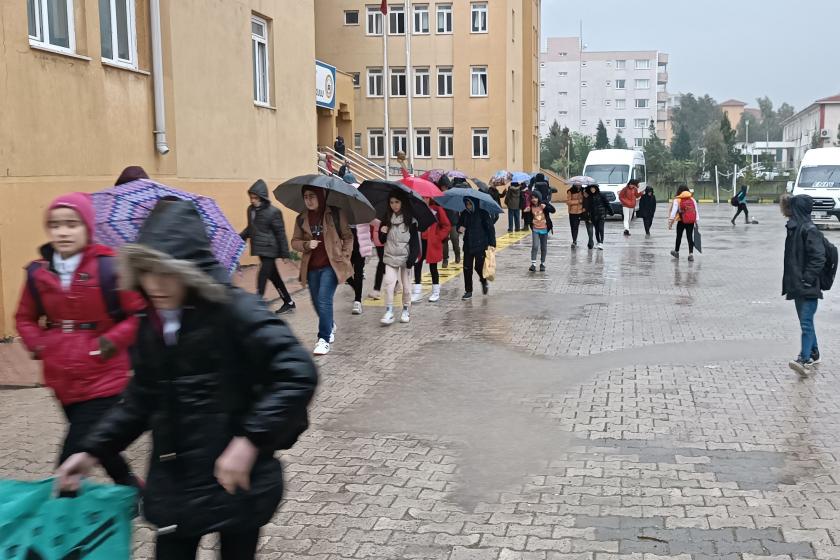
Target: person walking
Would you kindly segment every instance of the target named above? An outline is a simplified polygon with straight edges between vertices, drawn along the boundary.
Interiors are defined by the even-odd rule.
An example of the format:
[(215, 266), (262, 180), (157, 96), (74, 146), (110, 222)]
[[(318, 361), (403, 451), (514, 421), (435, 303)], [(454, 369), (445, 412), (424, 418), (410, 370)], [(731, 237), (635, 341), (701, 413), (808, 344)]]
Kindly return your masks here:
[(582, 186), (578, 184), (573, 184), (567, 191), (566, 203), (568, 210), (572, 241), (571, 248), (576, 249), (580, 223), (583, 221), (588, 235), (588, 249), (594, 248), (593, 235), (593, 228), (584, 208), (584, 192)]
[(311, 298), (319, 319), (317, 341), (314, 351), (315, 356), (328, 354), (336, 337), (336, 328), (333, 312), (333, 301), (336, 288), (353, 275), (351, 260), (353, 245), (353, 236), (345, 215), (338, 208), (327, 206), (327, 192), (321, 188), (305, 186), (301, 189), (307, 212), (300, 214), (296, 220), (292, 243), (292, 248), (301, 254), (300, 281), (303, 286), (309, 288)]
[(523, 229), (531, 231), (531, 222), (533, 217), (530, 213), (526, 213), (525, 210), (530, 204), (532, 190), (529, 184), (522, 182), (521, 187), (520, 209), (522, 216)]
[(540, 255), (540, 273), (546, 270), (545, 263), (547, 255), (548, 234), (553, 231), (553, 225), (551, 221), (550, 214), (555, 212), (553, 205), (549, 202), (544, 202), (539, 191), (534, 191), (531, 195), (530, 204), (524, 211), (532, 215), (532, 238), (531, 261), (530, 272), (536, 272), (536, 261), (538, 250)]
[(376, 219), (371, 223), (370, 234), (378, 260), (374, 280), (374, 289), (368, 295), (369, 299), (377, 300), (381, 300), (381, 290), (385, 272), (384, 255), (384, 244), (380, 241), (379, 228), (381, 224), (381, 220)]
[(605, 223), (607, 215), (612, 216), (615, 214), (609, 202), (600, 190), (599, 185), (594, 184), (587, 187), (584, 199), (584, 208), (592, 224), (594, 230), (596, 242), (595, 248), (603, 251), (604, 233)]
[(507, 208), (508, 218), (508, 233), (517, 232), (521, 230), (520, 213), (520, 207), (522, 195), (519, 183), (511, 183), (511, 184), (504, 193), (504, 201)]
[[(459, 213), (455, 211), (446, 209), (445, 211), (452, 227), (450, 228), (449, 237), (443, 243), (443, 259), (442, 268), (448, 268), (450, 260), (450, 243), (455, 256), (455, 264), (461, 264), (461, 248), (459, 232), (455, 226), (458, 222), (459, 218)], [(447, 175), (442, 174), (436, 184), (443, 193), (453, 187)]]
[(732, 225), (734, 226), (739, 215), (743, 212), (745, 216), (745, 223), (750, 225), (749, 212), (747, 204), (747, 194), (748, 188), (746, 185), (742, 185), (740, 190), (735, 197), (737, 204), (737, 211), (731, 221)]
[(336, 139), (334, 143), (334, 150), (338, 155), (339, 159), (344, 160), (346, 156), (346, 145), (343, 136), (339, 135)]
[(359, 224), (351, 226), (351, 231), (353, 235), (353, 250), (351, 256), (351, 263), (353, 266), (353, 275), (348, 282), (354, 290), (354, 300), (352, 310), (352, 315), (361, 315), (363, 311), (362, 298), (363, 300), (364, 270), (367, 258), (372, 255), (374, 246), (371, 237), (371, 233), (370, 224)]
[(484, 296), (489, 293), (489, 281), (483, 277), (483, 271), (487, 246), (496, 246), (495, 230), (492, 218), (487, 211), (481, 209), (479, 201), (468, 196), (465, 200), (465, 211), (460, 213), (458, 228), (459, 232), (463, 234), (464, 276), (465, 292), (461, 300), (471, 300), (473, 293), (473, 271), (478, 275)]
[(288, 449), (307, 427), (307, 407), (317, 384), (317, 369), (288, 326), (266, 308), (261, 299), (229, 285), (229, 276), (214, 258), (202, 219), (191, 201), (159, 202), (143, 226), (136, 242), (120, 249), (121, 281), (125, 287), (141, 291), (150, 310), (139, 322), (133, 375), (118, 404), (103, 416), (83, 441), (79, 452), (65, 461), (56, 472), (59, 490), (78, 491), (80, 480), (99, 462), (124, 450), (147, 430), (151, 430), (153, 454), (149, 462), (148, 482), (143, 493), (143, 516), (159, 529), (154, 556), (160, 560), (194, 560), (202, 535), (220, 533), (222, 560), (254, 560), (262, 526), (271, 520), (283, 496), (283, 468), (274, 454), (276, 449)]
[(631, 179), (623, 189), (619, 193), (619, 197), (622, 207), (623, 214), (624, 236), (631, 236), (630, 227), (633, 216), (638, 200), (642, 195), (639, 191), (639, 179)]
[[(131, 368), (128, 350), (134, 342), (139, 320), (137, 316), (146, 306), (137, 292), (117, 291), (116, 255), (110, 248), (94, 243), (95, 213), (89, 194), (71, 193), (57, 198), (49, 204), (45, 218), (45, 228), (50, 241), (40, 249), (41, 257), (27, 267), (26, 279), (15, 317), (16, 329), (33, 359), (42, 361), (44, 382), (59, 402), (69, 425), (59, 455), (58, 464), (82, 450), (82, 443), (103, 415), (119, 402), (121, 394), (129, 381)], [(123, 485), (142, 485), (118, 450), (109, 450), (100, 456), (100, 463), (114, 482)]]
[(396, 321), (393, 306), (395, 288), (398, 280), (402, 289), (402, 312), (399, 319), (401, 323), (409, 323), (411, 303), (410, 271), (420, 256), (421, 244), (416, 220), (411, 217), (408, 205), (401, 196), (394, 193), (389, 197), (389, 208), (379, 230), (380, 241), (384, 244), (384, 252), (385, 274), (384, 283), (386, 311), (381, 320), (382, 325), (391, 325)]
[(435, 215), (437, 220), (435, 224), (430, 227), (421, 234), (422, 248), (421, 255), (414, 266), (414, 287), (411, 299), (412, 303), (418, 303), (422, 298), (422, 269), (424, 261), (428, 263), (432, 280), (432, 292), (428, 300), (433, 303), (439, 301), (441, 291), (438, 264), (443, 260), (443, 245), (448, 238), (452, 227), (445, 210), (441, 207), (431, 198), (424, 197), (425, 201)]
[(814, 317), (818, 307), (819, 300), (823, 298), (821, 279), (828, 255), (824, 238), (811, 219), (814, 203), (813, 199), (807, 195), (785, 196), (781, 198), (781, 211), (787, 218), (782, 293), (788, 301), (793, 299), (800, 323), (801, 337), (801, 348), (798, 357), (789, 363), (789, 367), (803, 377), (811, 376), (820, 360), (820, 353), (814, 323)]
[(675, 249), (670, 253), (674, 258), (678, 259), (683, 233), (685, 233), (689, 248), (689, 252), (688, 261), (694, 261), (694, 229), (699, 220), (699, 207), (687, 185), (681, 185), (678, 189), (675, 199), (672, 203), (671, 210), (669, 217), (669, 230), (677, 221), (677, 228)]
[(251, 255), (259, 257), (260, 265), (257, 277), (257, 293), (264, 297), (268, 280), (272, 283), (283, 300), (283, 304), (275, 313), (282, 314), (295, 310), (296, 306), (276, 267), (276, 259), (280, 258), (287, 262), (291, 256), (282, 212), (271, 204), (266, 183), (260, 178), (248, 190), (250, 202), (247, 212), (247, 227), (239, 234), (243, 240), (250, 241)]
[(552, 189), (547, 179), (543, 173), (537, 173), (531, 181), (531, 191), (539, 193), (542, 201), (549, 203), (551, 203), (552, 195)]
[(656, 211), (657, 203), (653, 187), (649, 186), (648, 185), (639, 201), (639, 209), (638, 214), (643, 220), (645, 232), (647, 237), (650, 237), (650, 229), (652, 225), (654, 217)]

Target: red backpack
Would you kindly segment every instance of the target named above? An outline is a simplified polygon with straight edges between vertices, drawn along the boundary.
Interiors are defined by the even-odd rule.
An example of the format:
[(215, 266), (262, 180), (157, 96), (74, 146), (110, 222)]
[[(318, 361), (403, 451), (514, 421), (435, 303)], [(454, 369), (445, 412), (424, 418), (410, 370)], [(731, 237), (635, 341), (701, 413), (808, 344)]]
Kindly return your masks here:
[(697, 220), (697, 213), (694, 199), (690, 197), (680, 199), (679, 206), (680, 221), (684, 224), (695, 224)]

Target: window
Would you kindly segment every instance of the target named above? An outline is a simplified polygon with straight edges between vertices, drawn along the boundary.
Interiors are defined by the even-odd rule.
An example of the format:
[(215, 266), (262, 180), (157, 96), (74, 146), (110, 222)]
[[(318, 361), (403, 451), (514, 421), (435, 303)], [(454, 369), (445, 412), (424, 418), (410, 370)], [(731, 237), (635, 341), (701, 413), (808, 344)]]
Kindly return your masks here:
[(638, 148), (642, 148), (645, 146), (646, 140), (645, 138), (635, 138), (634, 145)]
[(582, 107), (586, 107), (587, 105), (587, 100), (582, 100), (581, 99), (580, 104)]
[(400, 5), (389, 6), (388, 10), (389, 28), (389, 35), (403, 35), (406, 31), (406, 15), (404, 10), (404, 6)]
[(545, 106), (545, 102), (546, 101), (542, 100), (540, 102), (540, 107), (544, 107)]
[(616, 128), (621, 129), (627, 128), (626, 127), (626, 119), (622, 118), (618, 118), (616, 119), (615, 120), (615, 124)]
[(413, 8), (413, 32), (416, 34), (427, 34), (430, 32), (429, 23), (429, 14), (428, 5), (415, 5)]
[(487, 67), (471, 67), (471, 96), (476, 97), (488, 96), (487, 87)]
[(622, 79), (619, 79), (615, 81), (615, 89), (619, 90), (623, 90), (626, 89), (626, 80)]
[(378, 6), (374, 7), (370, 5), (367, 9), (367, 25), (366, 34), (376, 36), (382, 35), (383, 31), (383, 16)]
[(367, 82), (368, 86), (367, 97), (381, 97), (384, 95), (383, 86), (383, 72), (382, 68), (369, 68), (367, 71)]
[(414, 95), (420, 97), (428, 97), (430, 94), (430, 76), (428, 68), (414, 68)]
[(647, 99), (636, 99), (635, 102), (635, 107), (638, 108), (648, 108), (649, 106), (649, 100)]
[(407, 92), (406, 81), (406, 70), (403, 68), (390, 68), (390, 95), (397, 97), (405, 97)]
[(382, 129), (372, 129), (368, 131), (369, 146), (368, 147), (368, 156), (372, 158), (380, 158), (384, 157), (384, 149), (385, 137)]
[(511, 70), (511, 102), (515, 102), (516, 82), (515, 74), (515, 70)]
[(559, 52), (558, 55), (563, 57), (568, 56), (568, 53), (566, 52)]
[(567, 96), (568, 94), (568, 92), (566, 91), (559, 91), (558, 94), (562, 96)]
[(488, 13), (488, 8), (487, 3), (483, 2), (471, 3), (471, 33), (486, 33), (488, 30), (488, 23), (487, 19)]
[(650, 80), (648, 79), (636, 79), (635, 82), (635, 88), (638, 89), (649, 89), (650, 87)]
[(607, 99), (608, 100), (604, 100), (604, 105), (608, 107), (610, 107), (612, 105), (612, 101)]
[(402, 152), (407, 155), (408, 153), (408, 141), (407, 132), (404, 130), (392, 130), (391, 135), (392, 148), (391, 155), (393, 157), (397, 157), (399, 152)]
[(626, 68), (626, 60), (616, 60), (615, 63), (615, 69), (618, 70), (625, 70)]
[(354, 87), (355, 88), (360, 88), (360, 74), (359, 72), (356, 72), (352, 73), (352, 79)]
[(437, 14), (437, 33), (442, 34), (447, 34), (452, 33), (452, 4), (439, 4), (436, 6)]
[(661, 110), (666, 110), (667, 108), (667, 102), (665, 101), (659, 101), (657, 104), (658, 109)]
[(452, 158), (454, 154), (454, 136), (453, 129), (439, 129), (438, 134), (438, 158)]
[(567, 77), (568, 73), (569, 72), (560, 72), (558, 73), (559, 77)]
[(566, 110), (562, 111), (559, 111), (559, 115), (567, 115), (568, 113), (568, 111), (564, 111)]
[(439, 67), (437, 71), (438, 90), (437, 92), (438, 96), (453, 96), (453, 72), (451, 67)]
[(251, 22), (252, 36), (253, 72), (253, 98), (256, 103), (265, 104), (269, 104), (269, 68), (267, 38), (268, 38), (268, 23), (263, 19), (252, 15)]
[(585, 120), (581, 120), (583, 121), (580, 121), (581, 126), (585, 126), (587, 125), (587, 121)]
[(101, 49), (101, 57), (106, 60), (136, 68), (136, 41), (135, 0), (99, 0), (100, 31)]
[(625, 109), (626, 107), (626, 100), (624, 99), (616, 99), (615, 102), (615, 108), (618, 109)]
[(361, 152), (362, 148), (362, 134), (360, 133), (354, 133), (354, 150), (358, 152)]
[(605, 85), (607, 86), (605, 87), (612, 87), (612, 82), (611, 80), (607, 80)]
[(429, 129), (418, 129), (415, 133), (415, 144), (416, 148), (415, 153), (416, 157), (421, 158), (431, 158), (431, 134)]
[(27, 0), (28, 24), (28, 32), (30, 44), (36, 44), (66, 52), (75, 52), (74, 15), (73, 0)]
[(648, 119), (644, 118), (639, 119), (639, 118), (635, 119), (634, 120), (634, 128), (639, 129), (643, 129), (647, 128), (648, 124)]
[(359, 10), (344, 10), (344, 25), (359, 25)]
[(489, 136), (488, 129), (472, 129), (472, 158), (489, 158)]
[(632, 171), (632, 178), (644, 182), (646, 181), (646, 166), (639, 164), (634, 164)]
[(648, 59), (636, 59), (635, 62), (635, 69), (638, 70), (649, 70), (651, 66), (650, 65), (650, 60)]
[(580, 85), (582, 86), (580, 87), (587, 87), (587, 85), (588, 85), (586, 81), (582, 81)]

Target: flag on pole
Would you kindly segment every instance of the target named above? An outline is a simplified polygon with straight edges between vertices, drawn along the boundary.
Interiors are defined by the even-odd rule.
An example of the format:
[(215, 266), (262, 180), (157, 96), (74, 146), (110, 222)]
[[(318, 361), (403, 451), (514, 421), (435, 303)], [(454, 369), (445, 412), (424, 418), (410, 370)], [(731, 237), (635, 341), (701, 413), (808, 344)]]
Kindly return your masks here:
[(383, 15), (387, 15), (388, 6), (387, 1), (388, 0), (381, 0), (380, 10)]

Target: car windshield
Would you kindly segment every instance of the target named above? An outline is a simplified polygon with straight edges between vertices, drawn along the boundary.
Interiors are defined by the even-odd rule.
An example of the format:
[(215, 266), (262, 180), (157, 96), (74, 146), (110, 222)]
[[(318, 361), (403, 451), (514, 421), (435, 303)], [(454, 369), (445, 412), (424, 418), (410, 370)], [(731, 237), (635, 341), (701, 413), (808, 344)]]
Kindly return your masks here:
[(799, 179), (798, 186), (802, 188), (840, 188), (840, 165), (821, 165), (823, 166), (804, 167), (801, 171)]
[(590, 165), (585, 167), (584, 175), (591, 177), (600, 185), (609, 184), (624, 184), (628, 181), (629, 169), (628, 165), (601, 164), (599, 165)]

